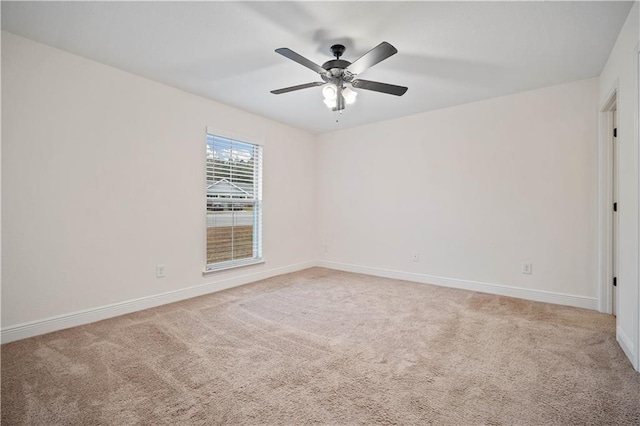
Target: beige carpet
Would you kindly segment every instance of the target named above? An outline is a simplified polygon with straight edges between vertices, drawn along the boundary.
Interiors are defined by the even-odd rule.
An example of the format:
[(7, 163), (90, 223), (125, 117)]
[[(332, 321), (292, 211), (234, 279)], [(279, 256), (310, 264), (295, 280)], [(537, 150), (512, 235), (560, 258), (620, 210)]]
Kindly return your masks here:
[(199, 298), (51, 334), (2, 345), (2, 425), (103, 425), (320, 424), (372, 424), (611, 425), (640, 424), (640, 374), (635, 373), (614, 339), (614, 318), (596, 312), (464, 291), (314, 268)]

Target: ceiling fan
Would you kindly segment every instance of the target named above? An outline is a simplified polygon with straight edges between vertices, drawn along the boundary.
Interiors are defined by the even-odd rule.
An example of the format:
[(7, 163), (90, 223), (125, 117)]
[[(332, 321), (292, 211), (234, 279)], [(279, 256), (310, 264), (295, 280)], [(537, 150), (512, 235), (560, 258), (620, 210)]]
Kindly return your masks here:
[(274, 51), (318, 73), (323, 81), (298, 85), (271, 91), (275, 95), (313, 87), (325, 86), (322, 91), (325, 104), (334, 111), (340, 111), (344, 109), (346, 104), (354, 103), (357, 93), (344, 84), (348, 84), (355, 88), (401, 96), (409, 89), (406, 87), (354, 78), (367, 69), (397, 53), (397, 49), (387, 42), (382, 42), (352, 63), (339, 58), (345, 53), (345, 46), (338, 44), (331, 46), (331, 51), (336, 58), (325, 62), (322, 66), (318, 65), (288, 48), (279, 48)]

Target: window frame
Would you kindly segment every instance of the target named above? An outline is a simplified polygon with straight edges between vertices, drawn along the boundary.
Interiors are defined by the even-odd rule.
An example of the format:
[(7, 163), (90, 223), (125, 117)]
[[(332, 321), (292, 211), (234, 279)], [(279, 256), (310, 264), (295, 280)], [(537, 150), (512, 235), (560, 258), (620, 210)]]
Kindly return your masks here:
[[(253, 206), (253, 243), (252, 245), (253, 257), (249, 258), (235, 259), (228, 260), (212, 263), (208, 263), (208, 257), (207, 238), (205, 238), (205, 266), (203, 274), (213, 273), (218, 271), (225, 270), (264, 263), (262, 244), (263, 240), (262, 225), (263, 211), (262, 186), (264, 170), (263, 166), (264, 148), (264, 144), (262, 140), (258, 138), (222, 131), (207, 126), (205, 136), (205, 215), (208, 215), (208, 198), (207, 189), (208, 176), (207, 155), (208, 141), (209, 137), (219, 138), (242, 144), (252, 145), (258, 151), (254, 171), (254, 197), (250, 202)], [(205, 228), (208, 232), (207, 220), (205, 216)]]

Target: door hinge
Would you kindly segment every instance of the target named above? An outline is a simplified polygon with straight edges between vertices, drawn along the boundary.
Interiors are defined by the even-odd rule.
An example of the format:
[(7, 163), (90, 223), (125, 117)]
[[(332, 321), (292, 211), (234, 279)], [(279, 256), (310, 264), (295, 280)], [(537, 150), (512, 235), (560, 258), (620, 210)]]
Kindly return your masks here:
[(617, 277), (613, 277), (613, 286), (617, 286)]
[(614, 128), (613, 131), (613, 136), (616, 137), (617, 137), (617, 128)]
[(617, 202), (614, 202), (613, 205), (613, 211), (616, 212), (617, 212)]

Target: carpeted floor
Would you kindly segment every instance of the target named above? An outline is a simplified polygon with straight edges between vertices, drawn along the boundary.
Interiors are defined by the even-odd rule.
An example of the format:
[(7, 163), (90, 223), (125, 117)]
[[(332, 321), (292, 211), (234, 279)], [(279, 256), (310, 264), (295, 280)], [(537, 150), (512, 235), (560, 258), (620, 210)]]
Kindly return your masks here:
[(217, 293), (81, 327), (2, 345), (2, 425), (92, 425), (331, 424), (572, 425), (640, 425), (640, 374), (635, 373), (615, 341), (613, 317), (591, 311), (316, 268)]

